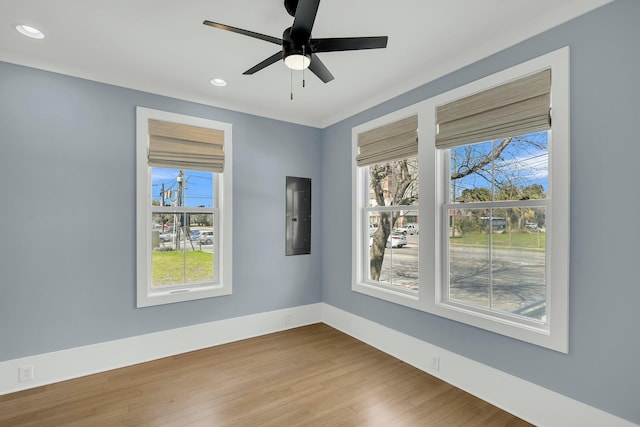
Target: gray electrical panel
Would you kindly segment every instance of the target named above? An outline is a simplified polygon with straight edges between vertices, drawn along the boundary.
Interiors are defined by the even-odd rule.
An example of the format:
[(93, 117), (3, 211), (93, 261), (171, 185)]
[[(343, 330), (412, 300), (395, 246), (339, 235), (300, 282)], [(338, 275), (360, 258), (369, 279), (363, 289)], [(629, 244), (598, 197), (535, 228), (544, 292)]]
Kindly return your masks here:
[(286, 255), (299, 255), (311, 253), (311, 178), (306, 178), (292, 177), (286, 176), (286, 233), (285, 237), (286, 247)]

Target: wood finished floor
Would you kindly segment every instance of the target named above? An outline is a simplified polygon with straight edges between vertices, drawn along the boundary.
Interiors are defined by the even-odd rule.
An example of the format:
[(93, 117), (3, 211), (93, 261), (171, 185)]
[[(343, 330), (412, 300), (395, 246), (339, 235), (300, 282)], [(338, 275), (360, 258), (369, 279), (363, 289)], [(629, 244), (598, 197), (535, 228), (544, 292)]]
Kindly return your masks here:
[(11, 394), (0, 396), (0, 426), (296, 426), (530, 426), (526, 422), (324, 324), (308, 326), (175, 356)]

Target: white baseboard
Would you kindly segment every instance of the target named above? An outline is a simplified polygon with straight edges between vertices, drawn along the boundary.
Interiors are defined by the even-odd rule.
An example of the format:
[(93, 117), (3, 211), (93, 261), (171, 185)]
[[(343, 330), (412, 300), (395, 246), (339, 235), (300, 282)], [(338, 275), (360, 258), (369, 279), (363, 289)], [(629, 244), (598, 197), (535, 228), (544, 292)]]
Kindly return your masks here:
[[(587, 427), (631, 427), (637, 425), (626, 420), (496, 369), (461, 356), (379, 324), (323, 303), (322, 312), (324, 323), (447, 382), (515, 415), (537, 426), (554, 427), (578, 426)], [(433, 358), (438, 358), (438, 370), (432, 367)]]
[[(0, 395), (36, 387), (213, 346), (315, 323), (322, 322), (472, 394), (536, 425), (548, 427), (583, 426), (633, 427), (637, 425), (628, 421), (511, 375), (461, 356), (324, 303), (314, 304), (201, 324), (107, 342), (0, 362)], [(18, 382), (18, 368), (22, 366), (32, 366), (34, 380), (26, 382)], [(432, 367), (433, 358), (439, 358), (438, 370)]]
[[(96, 373), (196, 350), (319, 322), (321, 322), (322, 303), (303, 306), (211, 322), (85, 346), (0, 362), (0, 395), (36, 387)], [(33, 381), (24, 382), (18, 381), (18, 369), (22, 366), (33, 366)]]

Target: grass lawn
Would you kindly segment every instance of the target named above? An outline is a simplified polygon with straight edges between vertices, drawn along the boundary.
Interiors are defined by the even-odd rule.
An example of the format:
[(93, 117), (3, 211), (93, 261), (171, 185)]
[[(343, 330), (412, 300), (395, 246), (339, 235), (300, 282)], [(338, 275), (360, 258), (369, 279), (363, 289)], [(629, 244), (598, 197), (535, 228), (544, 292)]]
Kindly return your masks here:
[[(213, 254), (201, 251), (188, 251), (186, 254), (181, 251), (154, 251), (152, 254), (152, 282), (154, 286), (162, 286), (186, 283), (195, 283), (213, 280)], [(186, 272), (185, 269), (185, 261), (186, 263)]]
[[(506, 247), (515, 249), (519, 248), (528, 249), (537, 249), (544, 250), (546, 242), (546, 233), (540, 232), (510, 232), (505, 232), (501, 234), (495, 233), (491, 235), (493, 247)], [(453, 246), (458, 245), (467, 245), (488, 246), (489, 235), (485, 233), (465, 233), (463, 236), (451, 238), (449, 243)]]

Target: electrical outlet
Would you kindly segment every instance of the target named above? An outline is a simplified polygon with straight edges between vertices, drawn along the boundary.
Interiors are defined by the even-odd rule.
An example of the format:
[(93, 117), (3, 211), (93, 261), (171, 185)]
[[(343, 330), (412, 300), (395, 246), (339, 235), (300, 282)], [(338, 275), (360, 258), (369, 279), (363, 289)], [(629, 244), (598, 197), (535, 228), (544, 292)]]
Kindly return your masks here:
[(25, 382), (32, 381), (34, 378), (34, 369), (33, 365), (23, 365), (25, 366), (20, 366), (18, 369), (18, 381), (21, 382)]
[(439, 371), (440, 365), (440, 360), (438, 356), (433, 356), (431, 359), (431, 370), (435, 372)]
[(286, 314), (284, 317), (284, 321), (285, 325), (289, 326), (292, 325), (292, 315), (290, 314)]

